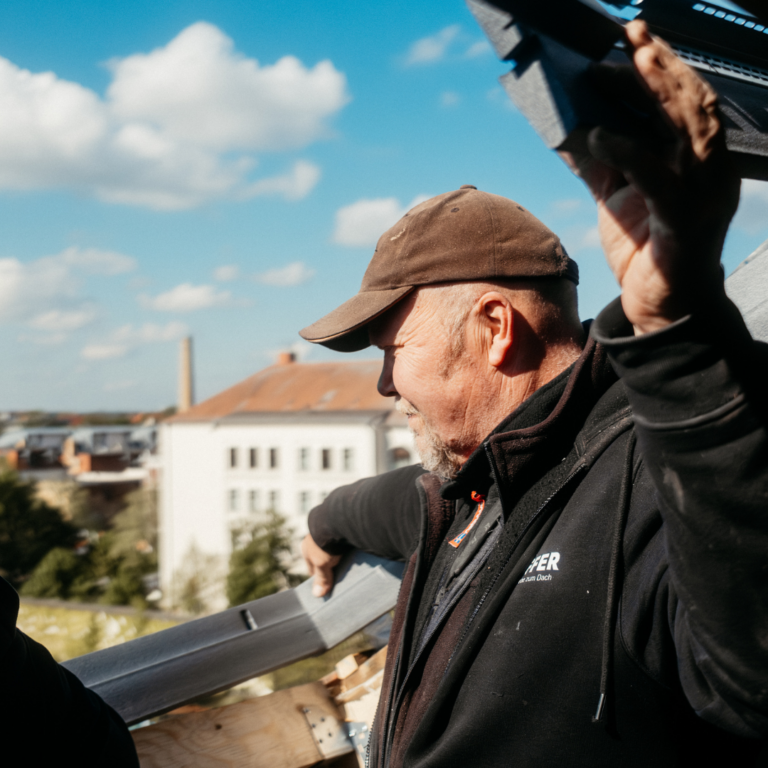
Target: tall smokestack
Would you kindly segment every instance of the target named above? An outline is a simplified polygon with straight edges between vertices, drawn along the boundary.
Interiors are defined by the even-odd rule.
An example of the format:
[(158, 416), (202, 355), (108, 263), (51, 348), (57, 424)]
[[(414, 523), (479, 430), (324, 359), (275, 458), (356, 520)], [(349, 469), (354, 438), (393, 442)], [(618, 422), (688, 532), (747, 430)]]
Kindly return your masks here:
[(180, 345), (179, 383), (178, 402), (178, 412), (182, 413), (190, 409), (194, 403), (194, 398), (192, 360), (192, 337), (186, 337), (181, 340)]

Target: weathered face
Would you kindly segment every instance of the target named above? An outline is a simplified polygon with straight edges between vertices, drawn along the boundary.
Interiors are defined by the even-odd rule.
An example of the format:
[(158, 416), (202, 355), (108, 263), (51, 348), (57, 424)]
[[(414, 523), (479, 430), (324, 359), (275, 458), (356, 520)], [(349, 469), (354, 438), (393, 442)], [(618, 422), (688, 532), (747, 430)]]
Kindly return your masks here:
[(371, 342), (385, 353), (378, 389), (382, 396), (396, 396), (398, 409), (408, 417), (409, 426), (415, 437), (416, 446), (425, 468), (447, 477), (453, 475), (469, 452), (474, 451), (476, 439), (469, 418), (468, 408), (473, 382), (471, 367), (452, 359), (454, 355), (445, 317), (440, 316), (440, 303), (419, 299), (418, 292), (401, 302), (373, 323), (370, 332)]

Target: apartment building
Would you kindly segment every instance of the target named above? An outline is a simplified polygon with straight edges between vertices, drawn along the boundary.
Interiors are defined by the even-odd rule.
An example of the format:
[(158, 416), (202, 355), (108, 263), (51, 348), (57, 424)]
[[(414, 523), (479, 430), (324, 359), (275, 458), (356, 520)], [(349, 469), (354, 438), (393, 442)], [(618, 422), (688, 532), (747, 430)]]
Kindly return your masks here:
[(162, 458), (160, 564), (161, 589), (167, 594), (193, 550), (218, 557), (221, 568), (238, 543), (238, 532), (270, 508), (284, 515), (294, 534), (295, 550), (307, 530), (307, 514), (334, 488), (417, 460), (405, 418), (395, 411), (392, 399), (381, 397), (375, 388), (381, 368), (379, 362), (298, 363), (287, 353), (276, 363), (229, 389), (162, 423), (160, 430), (160, 450)]

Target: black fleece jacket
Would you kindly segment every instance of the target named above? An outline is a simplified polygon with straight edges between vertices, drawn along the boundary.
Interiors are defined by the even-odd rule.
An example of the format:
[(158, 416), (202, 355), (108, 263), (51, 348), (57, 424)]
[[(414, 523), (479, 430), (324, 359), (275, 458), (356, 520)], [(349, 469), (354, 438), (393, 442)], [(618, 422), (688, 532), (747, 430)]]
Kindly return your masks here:
[(0, 742), (2, 746), (1, 766), (30, 768), (41, 766), (76, 765), (85, 768), (138, 768), (139, 764), (131, 735), (121, 717), (97, 695), (88, 689), (71, 673), (56, 662), (45, 648), (17, 629), (16, 624), (19, 606), (18, 595), (8, 582), (0, 577)]
[[(573, 369), (531, 397), (484, 442), (453, 483), (444, 486), (418, 468), (406, 468), (337, 490), (310, 514), (310, 530), (317, 543), (331, 553), (354, 547), (408, 562), (395, 616), (380, 707), (372, 739), (370, 766), (649, 766), (753, 764), (768, 732), (768, 424), (764, 392), (768, 374), (768, 346), (752, 341), (735, 308), (724, 297), (706, 318), (688, 317), (659, 332), (634, 338), (617, 300), (592, 325), (592, 340)], [(475, 508), (469, 497), (472, 490), (500, 498), (504, 526), (495, 548), (432, 638), (422, 638), (450, 554), (448, 541), (465, 528)], [(606, 351), (619, 380), (602, 363)], [(545, 418), (531, 425), (531, 413)]]

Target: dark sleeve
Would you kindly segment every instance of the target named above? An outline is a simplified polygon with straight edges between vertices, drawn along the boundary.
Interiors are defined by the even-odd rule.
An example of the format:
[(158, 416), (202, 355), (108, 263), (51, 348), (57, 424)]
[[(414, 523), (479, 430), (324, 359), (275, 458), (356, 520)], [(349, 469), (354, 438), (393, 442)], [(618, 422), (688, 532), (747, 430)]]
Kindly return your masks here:
[(15, 625), (18, 611), (18, 597), (10, 585), (0, 578), (0, 742), (6, 758), (11, 754), (24, 755), (19, 765), (55, 765), (70, 761), (85, 768), (138, 768), (139, 764), (130, 732), (121, 717), (97, 695), (88, 689), (71, 673), (56, 662), (45, 648), (18, 630)]
[(421, 524), (421, 505), (417, 478), (425, 472), (421, 466), (415, 465), (399, 469), (336, 489), (317, 507), (309, 513), (309, 529), (313, 539), (323, 549), (332, 554), (342, 554), (350, 549), (360, 549), (387, 559), (406, 560), (416, 548)]
[(766, 427), (766, 384), (768, 372), (768, 346), (752, 340), (735, 307), (725, 297), (704, 317), (689, 316), (658, 332), (634, 338), (618, 300), (607, 307), (593, 324), (592, 334), (607, 348), (613, 365), (623, 382), (633, 411), (641, 458), (656, 492), (663, 523), (659, 533), (664, 559), (657, 568), (669, 608), (669, 624), (677, 657), (677, 673), (688, 701), (700, 717), (733, 733), (750, 737), (768, 736), (768, 431)]

